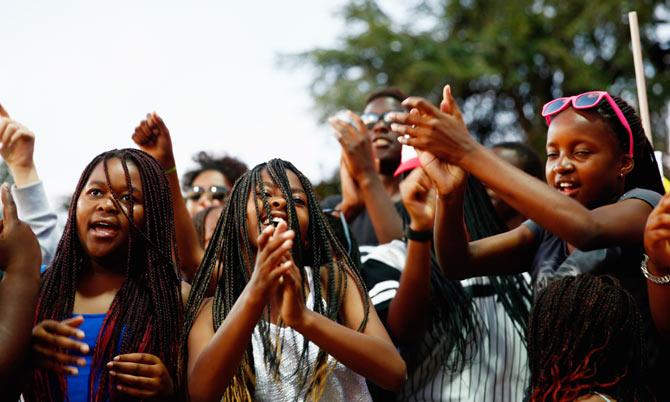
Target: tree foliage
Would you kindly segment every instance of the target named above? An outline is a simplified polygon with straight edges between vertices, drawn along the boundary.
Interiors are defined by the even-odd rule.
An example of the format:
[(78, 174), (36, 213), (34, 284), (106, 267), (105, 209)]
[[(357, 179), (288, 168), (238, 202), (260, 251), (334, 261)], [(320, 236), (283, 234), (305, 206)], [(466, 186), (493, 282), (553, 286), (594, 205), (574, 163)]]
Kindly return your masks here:
[(525, 136), (538, 149), (543, 149), (546, 127), (538, 112), (545, 102), (556, 97), (592, 89), (606, 89), (636, 103), (634, 71), (627, 12), (634, 9), (638, 12), (646, 66), (648, 94), (655, 136), (660, 144), (666, 136), (667, 101), (670, 90), (670, 46), (659, 38), (659, 25), (668, 23), (669, 7), (665, 2), (650, 0), (630, 1), (602, 0), (591, 2), (572, 0), (561, 1), (455, 0), (414, 1), (401, 13), (389, 14), (374, 0), (352, 0), (340, 11), (346, 27), (335, 48), (316, 48), (292, 57), (293, 62), (312, 64), (315, 72), (310, 89), (321, 118), (343, 108), (360, 110), (367, 93), (379, 87), (396, 86), (410, 94), (424, 96), (438, 103), (444, 83), (450, 83), (463, 109), (470, 127), (482, 142), (510, 135)]

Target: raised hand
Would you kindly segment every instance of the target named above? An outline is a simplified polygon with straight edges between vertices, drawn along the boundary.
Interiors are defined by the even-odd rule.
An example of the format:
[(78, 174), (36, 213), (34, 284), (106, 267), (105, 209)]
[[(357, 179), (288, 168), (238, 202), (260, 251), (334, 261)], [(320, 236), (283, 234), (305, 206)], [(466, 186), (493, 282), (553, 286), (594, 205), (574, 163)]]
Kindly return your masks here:
[(38, 180), (33, 158), (35, 139), (34, 133), (20, 123), (10, 118), (5, 109), (0, 104), (0, 155), (7, 164), (12, 173), (16, 184), (20, 186)]
[(135, 398), (159, 400), (163, 401), (174, 396), (174, 388), (172, 379), (167, 369), (159, 357), (151, 354), (143, 353), (131, 353), (117, 356), (107, 364), (113, 385), (118, 391)]
[(83, 323), (84, 319), (81, 315), (58, 322), (54, 320), (45, 320), (36, 325), (33, 329), (32, 337), (33, 345), (33, 354), (37, 365), (60, 374), (78, 375), (78, 370), (76, 366), (85, 366), (85, 359), (80, 355), (89, 353), (89, 346), (83, 342), (77, 341), (71, 338), (83, 339), (85, 335), (83, 331), (77, 328)]
[(416, 231), (423, 231), (432, 230), (435, 216), (435, 192), (433, 184), (428, 176), (422, 168), (418, 167), (413, 170), (400, 184), (400, 189), (403, 203), (411, 219), (411, 228)]
[(376, 163), (371, 141), (367, 134), (367, 130), (360, 117), (351, 111), (347, 111), (347, 117), (352, 123), (346, 122), (335, 117), (329, 118), (329, 123), (335, 130), (336, 137), (342, 148), (342, 156), (351, 176), (356, 182), (360, 182), (368, 175), (376, 175)]
[(661, 201), (648, 217), (645, 229), (644, 238), (644, 244), (646, 252), (658, 271), (663, 271), (663, 275), (670, 273), (670, 195), (666, 194)]
[(417, 151), (423, 171), (432, 183), (439, 196), (445, 197), (452, 195), (464, 190), (467, 178), (467, 172), (458, 166), (451, 164), (438, 158), (431, 153), (426, 151)]
[(402, 143), (413, 146), (418, 150), (429, 151), (439, 158), (457, 164), (471, 151), (476, 144), (475, 140), (471, 137), (461, 113), (448, 85), (443, 89), (443, 99), (439, 109), (423, 98), (415, 97), (407, 98), (402, 104), (411, 110), (407, 113), (394, 113), (389, 117), (396, 123), (392, 123), (392, 129), (403, 135), (399, 139)]
[(145, 117), (135, 129), (132, 139), (142, 150), (148, 153), (156, 159), (164, 169), (172, 169), (175, 165), (175, 161), (170, 134), (163, 120), (153, 111)]
[(292, 230), (287, 230), (288, 227), (286, 222), (282, 220), (276, 228), (271, 225), (265, 228), (257, 238), (258, 250), (254, 268), (248, 284), (250, 290), (258, 301), (264, 305), (268, 303), (273, 292), (279, 284), (281, 276), (289, 270), (290, 266), (284, 263), (290, 259), (290, 251), (293, 245), (293, 240), (296, 233)]
[(342, 200), (337, 209), (341, 210), (345, 215), (346, 219), (350, 221), (352, 219), (366, 206), (360, 196), (360, 189), (351, 175), (350, 170), (347, 166), (347, 163), (343, 156), (340, 166), (340, 179), (342, 196)]
[(13, 270), (29, 270), (26, 272), (16, 272), (20, 274), (38, 276), (41, 262), (41, 251), (36, 237), (30, 228), (27, 224), (19, 220), (17, 213), (17, 208), (7, 184), (3, 184), (0, 190), (0, 196), (2, 200), (3, 208), (3, 215), (4, 219), (0, 222), (0, 267), (8, 273), (14, 273)]

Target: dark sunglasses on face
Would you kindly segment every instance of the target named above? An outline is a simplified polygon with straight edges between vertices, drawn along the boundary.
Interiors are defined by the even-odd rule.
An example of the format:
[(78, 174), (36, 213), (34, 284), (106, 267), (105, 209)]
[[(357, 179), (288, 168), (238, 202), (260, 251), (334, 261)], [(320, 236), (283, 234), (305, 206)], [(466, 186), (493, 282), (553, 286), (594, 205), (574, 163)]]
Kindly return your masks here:
[(360, 116), (362, 121), (368, 129), (373, 128), (378, 122), (382, 121), (389, 126), (394, 121), (390, 119), (390, 114), (392, 113), (405, 112), (402, 110), (390, 110), (381, 114), (373, 113), (372, 112), (364, 113)]
[(200, 200), (202, 196), (206, 194), (210, 199), (215, 200), (223, 200), (223, 199), (229, 191), (227, 187), (221, 186), (214, 186), (206, 187), (198, 186), (194, 186), (185, 194), (185, 199), (193, 201), (196, 201)]

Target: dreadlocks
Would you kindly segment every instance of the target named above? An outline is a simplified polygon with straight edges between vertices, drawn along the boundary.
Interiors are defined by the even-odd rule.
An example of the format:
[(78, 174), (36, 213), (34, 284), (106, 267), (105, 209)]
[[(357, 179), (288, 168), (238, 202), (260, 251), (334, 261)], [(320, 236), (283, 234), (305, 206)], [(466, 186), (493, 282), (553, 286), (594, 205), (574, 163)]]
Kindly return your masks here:
[[(62, 321), (72, 315), (78, 281), (90, 266), (90, 261), (81, 244), (77, 232), (76, 204), (93, 170), (102, 162), (108, 184), (111, 188), (107, 161), (118, 158), (124, 170), (127, 187), (132, 188), (128, 166), (131, 162), (139, 171), (143, 190), (145, 211), (144, 228), (139, 228), (133, 220), (133, 205), (131, 200), (127, 213), (120, 206), (120, 195), (112, 191), (113, 200), (129, 221), (131, 226), (125, 270), (126, 279), (113, 300), (99, 333), (92, 361), (88, 402), (134, 400), (115, 392), (111, 387), (109, 373), (103, 366), (119, 354), (139, 352), (154, 354), (162, 360), (173, 378), (177, 389), (181, 389), (181, 377), (177, 369), (180, 331), (182, 319), (182, 304), (180, 300), (180, 281), (172, 258), (176, 258), (175, 233), (169, 186), (162, 169), (156, 160), (144, 152), (132, 148), (104, 152), (91, 161), (82, 174), (71, 201), (67, 222), (53, 262), (43, 277), (35, 320), (35, 324), (47, 319)], [(62, 401), (66, 392), (66, 382), (64, 376), (38, 369), (34, 372), (32, 385), (25, 395), (26, 401)]]
[(622, 401), (644, 401), (651, 400), (644, 387), (645, 367), (641, 329), (641, 317), (634, 299), (613, 277), (584, 274), (574, 277), (567, 277), (552, 283), (540, 293), (532, 311), (529, 332), (529, 357), (531, 376), (532, 401), (572, 401), (592, 391), (602, 392)]
[[(344, 291), (349, 284), (347, 278), (351, 276), (364, 302), (365, 316), (357, 330), (361, 331), (366, 327), (369, 304), (363, 282), (358, 271), (337, 238), (320, 209), (311, 184), (306, 177), (290, 163), (277, 158), (255, 167), (236, 182), (212, 237), (210, 244), (193, 283), (186, 310), (185, 327), (182, 337), (182, 356), (187, 356), (187, 344), (188, 336), (207, 290), (214, 269), (221, 273), (213, 302), (213, 329), (217, 331), (250, 279), (256, 254), (248, 236), (247, 203), (250, 195), (260, 197), (266, 216), (270, 216), (270, 206), (263, 187), (261, 172), (265, 170), (282, 193), (286, 201), (289, 228), (299, 228), (295, 205), (286, 171), (291, 171), (297, 176), (306, 193), (309, 218), (308, 239), (301, 239), (300, 230), (295, 230), (296, 235), (292, 252), (293, 258), (301, 273), (304, 285), (306, 278), (305, 266), (313, 267), (314, 301), (325, 299), (325, 303), (314, 303), (314, 311), (340, 323)], [(306, 338), (295, 374), (300, 389), (309, 391), (316, 400), (325, 385), (325, 378), (329, 373), (326, 351), (320, 350), (314, 367), (310, 367), (306, 360), (307, 342)], [(239, 368), (222, 397), (225, 401), (249, 400), (253, 399), (255, 378), (252, 346), (249, 344)], [(280, 352), (272, 346), (269, 312), (266, 308), (266, 316), (257, 323), (264, 347), (263, 353), (265, 361), (270, 369), (277, 374), (281, 357)], [(255, 202), (258, 228), (260, 233), (262, 211)], [(326, 288), (322, 289), (322, 277), (320, 268), (325, 268), (326, 274), (325, 280)], [(182, 370), (187, 365), (182, 360)]]

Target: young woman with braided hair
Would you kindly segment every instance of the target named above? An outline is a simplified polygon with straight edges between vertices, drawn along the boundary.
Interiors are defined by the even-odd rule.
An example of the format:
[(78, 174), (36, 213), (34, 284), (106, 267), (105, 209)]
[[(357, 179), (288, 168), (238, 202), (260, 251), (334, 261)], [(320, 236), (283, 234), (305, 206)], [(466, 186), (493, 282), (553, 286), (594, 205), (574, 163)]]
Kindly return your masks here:
[(567, 277), (553, 282), (540, 292), (532, 311), (529, 327), (528, 354), (531, 373), (531, 401), (567, 401), (594, 402), (635, 401), (642, 402), (654, 400), (646, 385), (645, 361), (641, 331), (642, 323), (635, 299), (613, 277), (585, 274), (574, 277)]
[[(257, 166), (237, 181), (218, 224), (194, 282), (187, 306), (183, 346), (188, 359), (188, 388), (191, 401), (283, 400), (370, 400), (363, 376), (385, 388), (399, 389), (405, 377), (405, 366), (369, 302), (361, 278), (343, 247), (337, 240), (320, 209), (309, 181), (290, 163), (276, 159)], [(213, 299), (204, 299), (214, 269), (222, 272)]]
[[(505, 162), (472, 138), (448, 86), (446, 86), (441, 107), (437, 108), (420, 98), (410, 98), (405, 102), (411, 112), (392, 116), (396, 123), (394, 128), (406, 135), (403, 140), (421, 150), (424, 167), (438, 189), (435, 241), (439, 261), (446, 275), (452, 278), (464, 278), (489, 275), (514, 274), (530, 266), (535, 291), (540, 290), (554, 279), (589, 272), (614, 275), (637, 300), (645, 325), (645, 335), (653, 351), (649, 354), (650, 366), (662, 363), (663, 347), (652, 328), (644, 278), (640, 271), (644, 225), (651, 211), (658, 203), (663, 193), (662, 183), (651, 145), (645, 136), (639, 118), (626, 102), (603, 91), (591, 91), (576, 96), (555, 99), (544, 106), (542, 114), (548, 122), (546, 177), (549, 186)], [(467, 172), (476, 177), (508, 204), (531, 219), (515, 229), (470, 243), (463, 225), (463, 196)], [(660, 399), (668, 393), (662, 385), (662, 368), (654, 368), (652, 386)]]
[(54, 260), (43, 276), (33, 332), (33, 350), (38, 364), (24, 393), (25, 401), (95, 401), (172, 400), (178, 398), (181, 381), (178, 365), (179, 337), (183, 314), (179, 280), (174, 262), (176, 258), (175, 237), (169, 187), (162, 168), (151, 156), (139, 150), (123, 149), (101, 153), (85, 168), (73, 196), (67, 223)]

